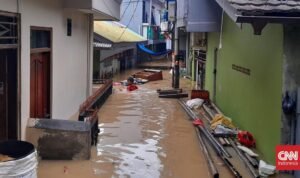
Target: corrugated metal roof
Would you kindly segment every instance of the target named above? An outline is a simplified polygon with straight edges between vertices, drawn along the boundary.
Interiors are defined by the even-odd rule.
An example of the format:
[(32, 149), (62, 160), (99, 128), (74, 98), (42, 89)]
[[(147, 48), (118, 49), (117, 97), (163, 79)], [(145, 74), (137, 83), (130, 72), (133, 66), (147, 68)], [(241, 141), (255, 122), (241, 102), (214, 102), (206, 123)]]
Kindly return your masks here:
[(292, 13), (300, 13), (300, 1), (298, 0), (228, 0), (228, 1), (231, 5), (233, 7), (238, 11), (242, 13), (258, 14), (262, 15), (266, 13), (283, 13), (287, 14)]
[(142, 36), (136, 33), (129, 29), (125, 26), (120, 23), (112, 21), (95, 21), (94, 24), (94, 32), (103, 37), (109, 40), (114, 43), (129, 42), (139, 42), (146, 41), (146, 39)]

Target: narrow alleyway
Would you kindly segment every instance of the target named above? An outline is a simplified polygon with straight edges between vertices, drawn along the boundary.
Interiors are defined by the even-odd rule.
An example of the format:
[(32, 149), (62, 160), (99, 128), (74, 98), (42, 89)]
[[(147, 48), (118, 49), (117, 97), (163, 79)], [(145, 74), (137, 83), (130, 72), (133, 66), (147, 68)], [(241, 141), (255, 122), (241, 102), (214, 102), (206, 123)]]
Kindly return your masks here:
[[(99, 125), (100, 130), (98, 147), (92, 149), (92, 159), (88, 161), (41, 161), (39, 168), (39, 177), (68, 177), (72, 178), (81, 177), (128, 177), (139, 178), (143, 177), (147, 178), (170, 177), (178, 178), (209, 177), (208, 169), (205, 160), (199, 147), (197, 138), (193, 127), (187, 119), (187, 117), (176, 100), (170, 99), (159, 99), (155, 89), (162, 88), (169, 88), (171, 83), (170, 76), (167, 71), (164, 74), (164, 80), (151, 82), (139, 86), (139, 90), (129, 93), (124, 86), (114, 86), (114, 92), (101, 109), (99, 113), (100, 120)], [(190, 81), (182, 79), (181, 84), (185, 90), (192, 89)], [(115, 78), (115, 82), (124, 79), (134, 71), (128, 71)]]
[[(157, 89), (163, 89), (170, 88), (171, 82), (171, 76), (167, 71), (163, 71), (164, 80), (150, 82), (143, 85), (139, 85), (139, 89), (129, 93), (124, 86), (116, 85), (114, 87), (113, 93), (99, 111), (99, 126), (100, 130), (97, 146), (92, 147), (92, 158), (87, 161), (58, 161), (40, 160), (38, 172), (40, 178), (93, 178), (97, 177), (106, 178), (164, 178), (168, 177), (173, 178), (209, 178), (210, 176), (206, 161), (199, 145), (194, 127), (176, 99), (164, 99), (158, 98)], [(229, 178), (233, 177), (224, 164), (214, 152), (212, 147), (207, 143), (221, 178)], [(244, 178), (251, 177), (236, 155), (231, 161)], [(118, 82), (124, 80), (138, 70), (130, 70), (115, 77), (114, 81)], [(193, 86), (190, 80), (182, 78), (180, 86), (189, 93)], [(235, 155), (233, 149), (227, 149), (231, 154)], [(286, 177), (284, 176), (274, 176), (277, 177)]]

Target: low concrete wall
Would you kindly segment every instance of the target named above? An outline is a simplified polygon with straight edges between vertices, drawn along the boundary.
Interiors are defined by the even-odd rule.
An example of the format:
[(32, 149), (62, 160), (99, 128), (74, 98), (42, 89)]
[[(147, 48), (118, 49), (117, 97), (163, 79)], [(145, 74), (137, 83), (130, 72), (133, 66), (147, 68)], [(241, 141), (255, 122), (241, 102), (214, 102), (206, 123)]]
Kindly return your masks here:
[(42, 159), (57, 160), (86, 160), (90, 159), (91, 141), (91, 128), (89, 123), (78, 121), (63, 120), (53, 119), (31, 119), (28, 125), (36, 135), (35, 141), (31, 140), (33, 142), (35, 142), (39, 155)]

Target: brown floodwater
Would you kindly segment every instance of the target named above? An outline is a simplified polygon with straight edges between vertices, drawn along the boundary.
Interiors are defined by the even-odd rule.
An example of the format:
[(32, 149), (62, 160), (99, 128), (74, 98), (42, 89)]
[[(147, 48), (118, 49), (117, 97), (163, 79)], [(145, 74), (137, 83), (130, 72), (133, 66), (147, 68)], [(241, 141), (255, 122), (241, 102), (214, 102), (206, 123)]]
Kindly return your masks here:
[[(143, 85), (138, 85), (139, 89), (129, 93), (124, 86), (114, 85), (113, 93), (99, 111), (99, 127), (100, 131), (97, 146), (93, 146), (91, 152), (91, 159), (86, 161), (54, 161), (42, 160), (39, 162), (38, 175), (41, 178), (138, 178), (209, 178), (210, 176), (207, 164), (198, 142), (194, 127), (181, 107), (176, 99), (164, 99), (158, 98), (157, 89), (171, 89), (171, 77), (168, 71), (163, 71), (164, 80), (150, 82)], [(206, 140), (206, 143), (219, 172), (221, 178), (229, 178), (233, 177), (223, 163), (214, 152)], [(236, 156), (230, 160), (244, 177), (251, 177), (239, 159)], [(189, 93), (194, 84), (186, 79), (181, 79), (180, 87)], [(115, 77), (114, 82), (123, 80), (136, 71), (132, 70)], [(233, 153), (233, 150), (228, 148), (229, 153)]]
[[(43, 160), (39, 162), (38, 175), (42, 178), (54, 177), (57, 178), (83, 178), (95, 177), (108, 178), (115, 177), (150, 178), (171, 177), (178, 178), (209, 177), (209, 174), (206, 162), (200, 149), (194, 129), (187, 117), (176, 100), (172, 99), (159, 99), (155, 89), (162, 88), (170, 88), (171, 83), (170, 76), (167, 70), (164, 74), (164, 80), (151, 82), (144, 85), (140, 85), (138, 90), (131, 92), (126, 91), (126, 88), (122, 86), (115, 86), (113, 93), (99, 111), (99, 125), (100, 131), (98, 139), (98, 144), (92, 148), (92, 156), (91, 160), (85, 161), (49, 161)], [(127, 78), (134, 71), (128, 71), (116, 77), (114, 81), (119, 81)], [(193, 85), (188, 80), (182, 79), (181, 84), (184, 89), (190, 90)]]

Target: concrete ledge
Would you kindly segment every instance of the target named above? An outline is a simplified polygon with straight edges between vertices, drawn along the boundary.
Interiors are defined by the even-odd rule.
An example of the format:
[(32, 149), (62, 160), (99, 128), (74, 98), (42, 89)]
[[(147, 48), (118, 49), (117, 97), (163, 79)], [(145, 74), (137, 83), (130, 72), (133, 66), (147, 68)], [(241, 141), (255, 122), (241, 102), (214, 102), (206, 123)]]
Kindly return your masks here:
[(30, 119), (28, 123), (28, 127), (30, 127), (42, 129), (48, 129), (59, 130), (70, 131), (74, 131), (85, 132), (90, 130), (90, 124), (85, 122), (68, 120), (54, 119), (43, 119), (37, 118), (35, 119)]
[(80, 121), (76, 121), (53, 119), (29, 119), (28, 127), (40, 130), (42, 132), (39, 136), (37, 142), (37, 147), (39, 155), (42, 159), (55, 160), (86, 160), (90, 159), (91, 141), (91, 129), (90, 124)]

